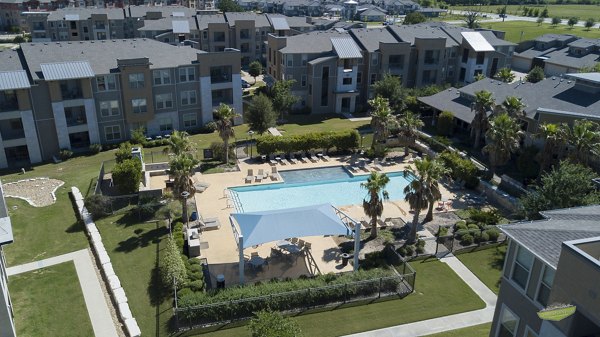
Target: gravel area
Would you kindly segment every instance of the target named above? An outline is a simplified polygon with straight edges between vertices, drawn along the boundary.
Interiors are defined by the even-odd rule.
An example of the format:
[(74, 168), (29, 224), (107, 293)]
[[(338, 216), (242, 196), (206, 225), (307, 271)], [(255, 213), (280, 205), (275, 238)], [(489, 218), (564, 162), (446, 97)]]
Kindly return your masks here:
[(29, 179), (3, 184), (5, 196), (10, 197), (19, 198), (27, 201), (31, 205), (35, 207), (42, 207), (54, 204), (56, 200), (55, 191), (65, 183), (61, 180), (45, 178), (35, 178), (33, 179)]

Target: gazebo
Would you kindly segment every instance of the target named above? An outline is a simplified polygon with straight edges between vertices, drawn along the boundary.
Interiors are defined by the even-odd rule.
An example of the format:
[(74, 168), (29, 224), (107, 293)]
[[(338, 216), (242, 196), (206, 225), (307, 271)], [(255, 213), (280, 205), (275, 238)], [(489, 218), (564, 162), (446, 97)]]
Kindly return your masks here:
[(244, 284), (244, 249), (261, 244), (293, 237), (299, 237), (329, 235), (343, 235), (350, 236), (355, 232), (354, 257), (354, 270), (358, 269), (358, 254), (360, 247), (360, 223), (354, 220), (341, 211), (330, 204), (317, 205), (268, 211), (231, 214), (229, 218), (238, 247), (239, 255), (239, 270), (240, 284)]

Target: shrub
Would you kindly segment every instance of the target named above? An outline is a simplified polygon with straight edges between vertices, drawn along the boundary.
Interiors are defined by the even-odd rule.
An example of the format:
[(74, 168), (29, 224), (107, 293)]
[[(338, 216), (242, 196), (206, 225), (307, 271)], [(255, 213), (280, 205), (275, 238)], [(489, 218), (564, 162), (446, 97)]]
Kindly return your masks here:
[[(221, 161), (225, 161), (226, 152), (224, 143), (218, 142), (213, 142), (210, 146), (213, 156), (213, 158)], [(235, 144), (230, 143), (229, 146), (229, 157), (230, 161), (235, 161), (236, 157)]]
[(102, 151), (103, 148), (101, 144), (100, 144), (94, 143), (96, 144), (91, 144), (89, 147), (90, 152), (94, 154), (96, 154)]
[(468, 228), (466, 224), (466, 222), (461, 223), (460, 221), (455, 224), (455, 231), (463, 230), (467, 230)]
[(407, 253), (405, 246), (403, 246), (399, 248), (396, 250), (402, 257), (404, 257), (408, 254)]
[(157, 205), (157, 202), (154, 200), (141, 200), (137, 207), (135, 208), (137, 209), (140, 220), (144, 221), (149, 220), (153, 218), (160, 204)]
[(424, 252), (425, 251), (423, 246), (416, 246), (416, 253), (419, 254), (423, 254)]
[(467, 227), (470, 230), (478, 230), (479, 228), (480, 227), (476, 224), (470, 223), (472, 224), (468, 224)]
[(485, 232), (480, 233), (478, 237), (478, 242), (486, 242), (490, 240), (489, 234), (488, 233), (484, 231)]
[(469, 219), (474, 222), (478, 223), (482, 223), (484, 225), (492, 226), (498, 224), (502, 218), (501, 214), (495, 209), (487, 211), (482, 210), (474, 208), (469, 208)]
[(205, 283), (203, 279), (199, 279), (187, 283), (186, 286), (188, 287), (185, 289), (189, 289), (188, 288), (193, 292), (199, 292), (204, 291), (205, 287)]
[(465, 187), (470, 188), (475, 188), (479, 184), (479, 180), (477, 176), (478, 170), (474, 163), (467, 158), (463, 158), (457, 153), (449, 151), (444, 151), (438, 157), (444, 162), (445, 166), (451, 170), (451, 175), (453, 179), (457, 180), (461, 180), (465, 182)]
[(174, 280), (178, 284), (184, 284), (186, 277), (186, 270), (184, 260), (182, 260), (180, 252), (174, 240), (169, 237), (166, 242), (166, 245), (164, 249), (160, 267), (161, 280), (166, 287), (171, 287)]
[(94, 219), (99, 219), (109, 215), (113, 212), (111, 211), (112, 207), (110, 198), (99, 194), (94, 194), (85, 198), (84, 204), (86, 208), (92, 215)]
[(62, 161), (66, 161), (67, 160), (73, 156), (73, 151), (72, 151), (68, 149), (61, 149), (59, 152), (59, 156)]
[(500, 233), (500, 231), (496, 228), (491, 228), (489, 229), (488, 229), (484, 232), (487, 234), (490, 241), (494, 241), (494, 242), (498, 240)]
[(216, 122), (212, 121), (205, 123), (200, 130), (201, 133), (212, 133), (216, 131), (217, 130), (217, 126)]
[(143, 126), (141, 126), (132, 131), (131, 136), (131, 143), (134, 144), (139, 144), (145, 146), (147, 145), (148, 141), (146, 140), (145, 129)]
[(438, 232), (437, 236), (440, 237), (447, 236), (449, 231), (448, 227), (442, 226), (440, 226), (438, 230)]
[(406, 252), (407, 256), (412, 256), (415, 250), (415, 247), (412, 245), (407, 245), (406, 248)]
[(544, 71), (541, 67), (537, 66), (535, 66), (528, 74), (526, 77), (527, 82), (536, 83), (544, 79), (545, 77)]
[(454, 128), (454, 122), (453, 124), (454, 117), (453, 113), (449, 111), (442, 111), (438, 117), (437, 126), (437, 131), (439, 135), (446, 136), (450, 136), (453, 134)]
[(112, 177), (115, 184), (120, 193), (125, 194), (129, 194), (136, 193), (139, 189), (139, 185), (142, 175), (141, 168), (142, 168), (140, 160), (136, 158), (137, 159), (129, 159), (122, 162), (116, 164), (112, 172)]
[(474, 239), (473, 235), (469, 234), (465, 234), (461, 236), (461, 244), (467, 246), (473, 244), (474, 240)]
[(425, 241), (422, 239), (418, 239), (416, 245), (416, 247), (424, 247), (425, 245)]
[(315, 149), (327, 149), (335, 148), (339, 151), (345, 151), (359, 147), (360, 136), (356, 130), (348, 130), (346, 131), (309, 133), (300, 135), (282, 136), (277, 137), (268, 135), (257, 138), (257, 151), (261, 154), (265, 155), (280, 152), (286, 153), (300, 151), (307, 151)]
[(252, 319), (248, 327), (252, 337), (299, 337), (303, 335), (297, 322), (288, 317), (284, 317), (281, 313), (269, 311), (260, 311), (256, 313), (256, 317)]
[(540, 167), (538, 162), (532, 159), (536, 157), (539, 151), (536, 146), (529, 146), (522, 149), (521, 153), (517, 159), (517, 167), (521, 173), (525, 178), (536, 178), (538, 175)]
[(122, 162), (126, 160), (132, 159), (132, 156), (131, 151), (132, 147), (131, 143), (127, 142), (123, 142), (125, 143), (121, 143), (119, 147), (115, 153), (115, 159), (117, 164)]

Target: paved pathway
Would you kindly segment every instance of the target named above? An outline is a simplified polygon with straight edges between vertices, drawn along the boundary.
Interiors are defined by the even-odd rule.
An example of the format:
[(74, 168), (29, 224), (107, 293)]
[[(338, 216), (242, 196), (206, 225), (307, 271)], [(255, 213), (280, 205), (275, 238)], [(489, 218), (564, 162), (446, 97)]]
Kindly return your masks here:
[(495, 308), (496, 299), (496, 295), (484, 284), (465, 266), (453, 254), (449, 254), (439, 260), (449, 265), (456, 273), (485, 303), (486, 307), (483, 309), (416, 322), (350, 335), (354, 337), (400, 337), (423, 336), (466, 327), (487, 323), (492, 321)]
[(77, 274), (82, 290), (84, 298), (95, 336), (100, 337), (118, 337), (114, 323), (98, 278), (88, 249), (83, 249), (78, 251), (34, 262), (7, 268), (7, 273), (9, 276), (27, 272), (39, 269), (70, 261), (74, 262)]

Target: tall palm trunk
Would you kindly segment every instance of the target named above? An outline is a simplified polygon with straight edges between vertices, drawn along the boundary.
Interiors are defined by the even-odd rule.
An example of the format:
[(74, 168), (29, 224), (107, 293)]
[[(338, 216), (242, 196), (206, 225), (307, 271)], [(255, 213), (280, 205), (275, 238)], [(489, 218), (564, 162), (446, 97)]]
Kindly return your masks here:
[(226, 156), (225, 161), (226, 165), (229, 166), (229, 157), (228, 152), (229, 154), (229, 148), (228, 143), (229, 143), (228, 139), (226, 139), (224, 140), (225, 152)]
[(409, 154), (409, 145), (405, 145), (404, 150), (404, 154), (406, 158)]
[(370, 238), (372, 239), (376, 238), (378, 234), (377, 223), (378, 217), (376, 216), (375, 215), (372, 219), (370, 234)]
[(477, 128), (475, 131), (475, 140), (473, 145), (473, 149), (477, 149), (479, 147), (481, 139), (481, 129)]
[(419, 222), (419, 215), (421, 208), (421, 202), (419, 201), (416, 206), (415, 208), (415, 212), (411, 229), (409, 241), (408, 243), (411, 244), (416, 243), (417, 229)]
[(433, 214), (434, 202), (429, 202), (427, 215), (426, 216), (423, 221), (425, 222), (429, 222), (429, 221), (433, 220)]

